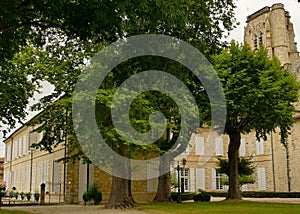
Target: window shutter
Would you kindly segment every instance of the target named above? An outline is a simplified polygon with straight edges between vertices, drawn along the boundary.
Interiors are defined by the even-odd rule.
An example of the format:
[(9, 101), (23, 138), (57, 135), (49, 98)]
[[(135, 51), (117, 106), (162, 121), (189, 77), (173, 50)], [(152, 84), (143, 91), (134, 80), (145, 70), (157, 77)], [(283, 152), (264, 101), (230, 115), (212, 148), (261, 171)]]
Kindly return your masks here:
[(54, 161), (53, 162), (53, 174), (52, 178), (53, 176), (52, 183), (52, 191), (55, 192), (59, 192), (59, 184), (60, 170), (60, 166), (58, 162)]
[(246, 155), (246, 146), (245, 139), (243, 138), (241, 138), (241, 142), (240, 146), (239, 153), (241, 157)]
[(191, 192), (195, 192), (195, 169), (194, 168), (190, 168), (189, 170), (190, 174), (189, 178), (190, 182), (190, 190)]
[(31, 171), (30, 173), (31, 169), (29, 164), (27, 167), (27, 174), (28, 172), (27, 179), (27, 189), (29, 193), (30, 190), (30, 181)]
[(266, 190), (266, 186), (265, 173), (265, 168), (257, 168), (258, 182), (258, 190)]
[(39, 185), (38, 183), (39, 187), (43, 182), (43, 168), (44, 164), (42, 163), (41, 162), (39, 169)]
[(31, 150), (30, 146), (34, 143), (36, 143), (36, 132), (29, 132), (29, 137), (28, 150)]
[(212, 177), (211, 176), (212, 180), (212, 190), (216, 190), (216, 169), (212, 169), (211, 171), (211, 175)]
[(18, 140), (19, 149), (18, 150), (18, 157), (22, 156), (23, 150), (23, 143), (22, 139), (24, 138), (20, 137)]
[(184, 154), (189, 155), (190, 150), (190, 146), (191, 145), (187, 144), (186, 149), (184, 152)]
[(23, 137), (23, 155), (25, 155), (27, 151), (26, 152), (27, 148), (27, 137), (25, 134)]
[(196, 155), (204, 155), (204, 137), (196, 136), (195, 143), (196, 141)]
[(196, 191), (198, 191), (200, 189), (205, 190), (205, 169), (203, 168), (196, 168)]
[(215, 139), (215, 152), (216, 156), (223, 156), (224, 152), (223, 145), (223, 138), (219, 137), (218, 137), (216, 138)]
[(37, 168), (36, 164), (33, 165), (32, 174), (32, 190), (34, 191), (36, 187), (36, 170), (37, 172), (36, 168)]

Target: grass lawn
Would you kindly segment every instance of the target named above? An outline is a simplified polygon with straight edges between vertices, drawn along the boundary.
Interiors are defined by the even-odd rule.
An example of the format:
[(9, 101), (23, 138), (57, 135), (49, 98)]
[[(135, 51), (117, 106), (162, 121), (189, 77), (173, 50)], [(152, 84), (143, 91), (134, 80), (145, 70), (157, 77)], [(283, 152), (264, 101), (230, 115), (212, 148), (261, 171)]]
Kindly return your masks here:
[(271, 203), (263, 202), (249, 202), (245, 201), (239, 202), (229, 202), (217, 202), (183, 203), (179, 204), (175, 203), (154, 203), (138, 204), (138, 209), (141, 210), (153, 213), (162, 214), (170, 213), (179, 214), (242, 214), (289, 214), (295, 214), (300, 213), (300, 204)]
[(0, 209), (0, 214), (29, 214), (29, 212), (19, 211), (12, 210), (14, 211)]

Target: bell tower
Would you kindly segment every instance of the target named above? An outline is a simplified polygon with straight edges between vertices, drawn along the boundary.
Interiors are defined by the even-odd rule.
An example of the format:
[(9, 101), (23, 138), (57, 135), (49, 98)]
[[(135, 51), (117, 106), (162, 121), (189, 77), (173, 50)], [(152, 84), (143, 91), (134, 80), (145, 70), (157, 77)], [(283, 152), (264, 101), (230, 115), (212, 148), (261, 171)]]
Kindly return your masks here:
[(268, 54), (271, 58), (277, 57), (281, 63), (285, 67), (289, 67), (295, 62), (299, 59), (299, 53), (297, 49), (297, 45), (294, 40), (295, 35), (294, 32), (293, 25), (290, 21), (290, 17), (289, 12), (285, 11), (283, 4), (278, 3), (273, 5), (270, 7), (265, 7), (252, 14), (247, 17), (247, 24), (244, 30), (244, 42), (249, 44), (252, 49), (257, 49), (260, 45), (264, 45), (266, 47)]

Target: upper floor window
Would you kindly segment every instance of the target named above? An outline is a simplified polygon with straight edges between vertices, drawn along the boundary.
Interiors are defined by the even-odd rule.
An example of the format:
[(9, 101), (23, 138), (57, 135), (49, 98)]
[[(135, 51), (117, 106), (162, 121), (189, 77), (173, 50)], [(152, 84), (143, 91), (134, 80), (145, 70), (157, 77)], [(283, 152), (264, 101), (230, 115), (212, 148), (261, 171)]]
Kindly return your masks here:
[(223, 156), (224, 154), (223, 142), (223, 138), (221, 137), (216, 137), (215, 140), (215, 155), (218, 156)]
[(259, 140), (256, 140), (256, 154), (259, 155), (264, 154), (264, 141), (261, 137)]

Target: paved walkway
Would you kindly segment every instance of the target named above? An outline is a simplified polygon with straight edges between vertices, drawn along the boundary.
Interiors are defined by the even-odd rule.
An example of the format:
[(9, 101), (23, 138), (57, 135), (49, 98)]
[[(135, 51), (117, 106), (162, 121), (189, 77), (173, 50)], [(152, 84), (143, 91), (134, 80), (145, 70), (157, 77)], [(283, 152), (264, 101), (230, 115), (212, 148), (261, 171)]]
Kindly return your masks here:
[(26, 211), (31, 213), (40, 214), (70, 214), (68, 213), (77, 214), (97, 214), (95, 213), (108, 214), (147, 214), (147, 212), (140, 211), (133, 209), (104, 209), (103, 206), (89, 206), (91, 207), (80, 205), (54, 205), (52, 206), (23, 206), (7, 207), (3, 207), (3, 209), (8, 210), (19, 210)]

